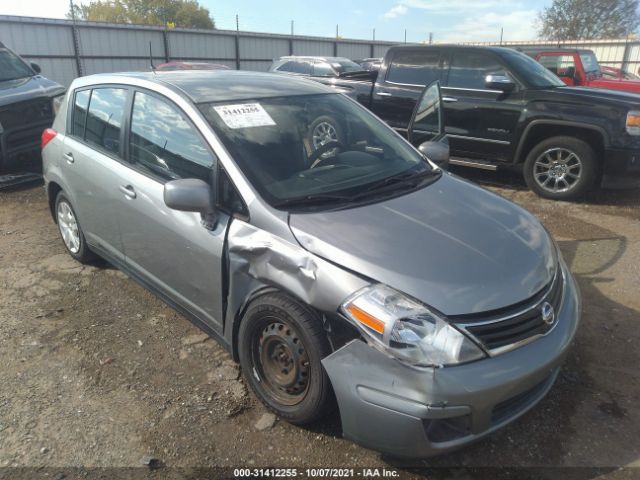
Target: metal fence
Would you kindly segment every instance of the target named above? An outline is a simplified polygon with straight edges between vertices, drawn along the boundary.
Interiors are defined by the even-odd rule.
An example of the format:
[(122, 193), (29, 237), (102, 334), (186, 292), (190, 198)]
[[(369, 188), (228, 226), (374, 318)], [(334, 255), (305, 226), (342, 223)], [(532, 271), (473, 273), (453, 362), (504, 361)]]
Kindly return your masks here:
[(640, 41), (628, 39), (619, 39), (617, 40), (587, 40), (565, 41), (560, 42), (544, 41), (492, 42), (480, 42), (466, 43), (470, 45), (482, 45), (505, 46), (519, 48), (534, 47), (538, 48), (543, 47), (558, 48), (556, 47), (580, 49), (581, 48), (593, 50), (600, 64), (624, 69), (637, 74), (640, 67)]
[(73, 22), (69, 20), (46, 19), (0, 15), (0, 41), (8, 46), (25, 58), (39, 64), (44, 75), (66, 86), (76, 77), (89, 74), (121, 71), (144, 70), (149, 69), (150, 55), (150, 44), (154, 63), (176, 60), (211, 62), (224, 64), (236, 69), (266, 71), (274, 58), (286, 55), (310, 55), (341, 56), (349, 58), (381, 57), (393, 43), (389, 42), (273, 34), (226, 30), (168, 29), (162, 27), (86, 22)]

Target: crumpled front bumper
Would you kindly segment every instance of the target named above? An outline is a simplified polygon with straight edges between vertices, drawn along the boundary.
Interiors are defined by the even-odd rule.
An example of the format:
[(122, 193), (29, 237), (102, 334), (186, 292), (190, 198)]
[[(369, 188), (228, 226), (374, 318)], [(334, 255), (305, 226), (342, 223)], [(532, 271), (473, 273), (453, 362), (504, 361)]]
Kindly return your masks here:
[(409, 367), (371, 347), (361, 340), (354, 340), (324, 359), (323, 364), (331, 380), (339, 405), (344, 436), (363, 446), (392, 455), (408, 457), (427, 457), (454, 450), (487, 435), (514, 420), (538, 403), (551, 388), (577, 329), (580, 315), (580, 294), (572, 277), (564, 265), (565, 283), (563, 302), (557, 315), (557, 324), (547, 335), (519, 348), (497, 356), (462, 365), (435, 369), (419, 369)]

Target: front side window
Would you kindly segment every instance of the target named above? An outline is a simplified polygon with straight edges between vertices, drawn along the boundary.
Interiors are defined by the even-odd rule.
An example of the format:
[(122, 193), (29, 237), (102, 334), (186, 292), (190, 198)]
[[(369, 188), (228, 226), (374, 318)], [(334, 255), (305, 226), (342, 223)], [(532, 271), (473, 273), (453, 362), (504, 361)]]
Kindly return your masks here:
[(5, 48), (0, 48), (0, 81), (8, 81), (33, 76), (34, 74), (33, 70), (19, 57), (7, 49)]
[(85, 132), (85, 140), (89, 143), (109, 152), (115, 154), (119, 154), (120, 146), (120, 135), (126, 102), (127, 90), (120, 88), (97, 88), (92, 91), (89, 106)]
[(440, 55), (438, 50), (407, 50), (398, 52), (394, 57), (390, 66), (387, 81), (400, 84), (406, 84), (424, 86), (428, 85), (440, 78), (440, 72), (439, 61)]
[(74, 105), (72, 115), (72, 129), (71, 134), (84, 140), (85, 128), (88, 106), (89, 106), (90, 90), (77, 91), (75, 95)]
[(264, 199), (278, 209), (290, 204), (296, 208), (303, 204), (315, 203), (312, 208), (318, 208), (318, 204), (351, 204), (361, 198), (379, 195), (388, 189), (405, 189), (417, 188), (417, 177), (426, 178), (437, 174), (418, 152), (375, 117), (343, 95), (330, 93), (246, 100), (241, 102), (206, 103), (199, 107), (241, 170)]
[(587, 75), (594, 76), (601, 76), (601, 71), (600, 66), (596, 57), (593, 52), (580, 52), (580, 58), (583, 65), (584, 70)]
[(503, 76), (507, 75), (505, 68), (495, 59), (491, 56), (482, 53), (474, 52), (455, 52), (452, 59), (449, 73), (447, 86), (453, 88), (486, 89), (486, 75), (499, 75)]
[(214, 158), (195, 129), (178, 109), (169, 103), (154, 96), (141, 92), (136, 92), (134, 97), (129, 148), (129, 161), (146, 172), (163, 180), (171, 180), (183, 178), (198, 178), (209, 182), (211, 169), (214, 163)]
[(335, 73), (329, 64), (325, 62), (315, 62), (313, 68), (313, 76), (334, 76)]

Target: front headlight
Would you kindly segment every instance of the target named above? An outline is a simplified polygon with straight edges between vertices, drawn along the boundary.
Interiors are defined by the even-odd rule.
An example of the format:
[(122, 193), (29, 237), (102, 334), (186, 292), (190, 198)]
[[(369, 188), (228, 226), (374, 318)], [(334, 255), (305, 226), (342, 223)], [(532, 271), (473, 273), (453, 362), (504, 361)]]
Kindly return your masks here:
[(636, 110), (632, 110), (627, 113), (626, 122), (626, 131), (631, 135), (637, 136), (640, 135), (640, 111)]
[(341, 307), (343, 313), (357, 325), (366, 335), (373, 345), (391, 354), (403, 362), (418, 366), (442, 366), (468, 362), (485, 357), (484, 353), (472, 340), (422, 304), (385, 285), (377, 284), (361, 290), (348, 299)]

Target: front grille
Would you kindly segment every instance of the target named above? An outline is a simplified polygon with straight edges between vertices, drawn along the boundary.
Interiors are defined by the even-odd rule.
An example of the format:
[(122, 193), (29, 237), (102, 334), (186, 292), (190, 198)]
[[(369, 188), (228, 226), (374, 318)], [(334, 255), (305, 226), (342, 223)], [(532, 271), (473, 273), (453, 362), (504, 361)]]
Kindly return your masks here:
[(519, 342), (526, 340), (537, 335), (543, 335), (552, 329), (556, 322), (547, 323), (543, 320), (542, 307), (547, 301), (557, 314), (561, 305), (563, 284), (561, 271), (557, 267), (557, 272), (553, 280), (538, 293), (529, 299), (517, 305), (485, 313), (462, 316), (451, 318), (454, 322), (479, 340), (485, 348), (495, 353), (500, 349), (504, 349)]
[(0, 123), (5, 131), (25, 128), (31, 125), (46, 122), (51, 122), (53, 119), (52, 102), (50, 98), (43, 98), (39, 99), (20, 102), (0, 108)]

